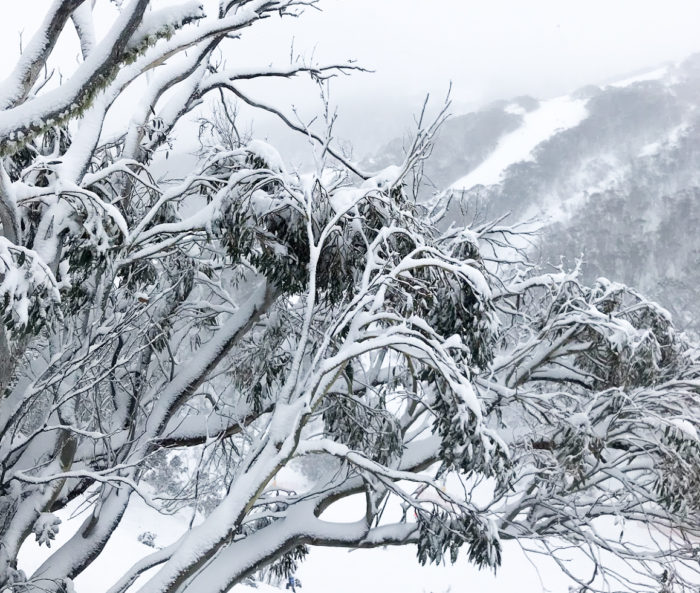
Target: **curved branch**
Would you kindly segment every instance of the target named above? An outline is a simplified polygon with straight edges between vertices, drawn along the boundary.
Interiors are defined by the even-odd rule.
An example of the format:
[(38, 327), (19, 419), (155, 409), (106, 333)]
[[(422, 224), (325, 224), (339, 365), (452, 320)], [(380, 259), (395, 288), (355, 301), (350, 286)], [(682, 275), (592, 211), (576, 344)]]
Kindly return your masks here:
[(28, 96), (67, 22), (73, 12), (86, 0), (55, 0), (49, 9), (40, 27), (24, 50), (13, 71), (0, 85), (0, 110), (5, 110), (24, 102)]

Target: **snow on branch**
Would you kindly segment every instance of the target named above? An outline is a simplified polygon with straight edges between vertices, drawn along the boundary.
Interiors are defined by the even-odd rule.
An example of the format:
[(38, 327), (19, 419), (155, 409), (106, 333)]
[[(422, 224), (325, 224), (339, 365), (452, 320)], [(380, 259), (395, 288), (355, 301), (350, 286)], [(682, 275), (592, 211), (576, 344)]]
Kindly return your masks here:
[[(333, 138), (333, 114), (326, 103), (322, 127), (293, 121), (284, 105), (248, 96), (240, 80), (305, 75), (320, 81), (361, 68), (350, 62), (228, 67), (219, 55), (273, 14), (296, 16), (317, 3), (294, 0), (231, 0), (209, 15), (195, 1), (148, 12), (148, 0), (126, 2), (104, 38), (96, 39), (90, 4), (56, 0), (0, 95), (0, 313), (0, 589), (40, 587), (58, 593), (101, 557), (137, 493), (165, 514), (185, 509), (192, 518), (175, 543), (128, 566), (109, 592), (173, 593), (226, 590), (262, 569), (286, 575), (307, 555), (309, 545), (359, 547), (416, 544), (419, 562), (465, 559), (481, 567), (498, 568), (508, 539), (542, 547), (588, 591), (603, 591), (608, 579), (635, 593), (660, 590), (659, 574), (672, 574), (680, 589), (693, 581), (700, 503), (700, 355), (688, 337), (676, 331), (669, 313), (626, 286), (602, 279), (586, 287), (575, 270), (544, 271), (526, 260), (533, 224), (508, 227), (500, 219), (472, 228), (436, 226), (449, 212), (441, 195), (432, 208), (416, 201), (415, 182), (450, 106), (447, 99), (432, 122), (423, 104), (405, 161), (369, 174), (345, 156)], [(316, 160), (314, 172), (296, 171), (276, 148), (245, 133), (232, 97), (279, 120), (308, 139)], [(66, 26), (78, 31), (83, 58), (72, 76), (54, 88), (36, 78)], [(361, 494), (365, 517), (353, 523), (337, 523), (320, 518), (336, 502)], [(33, 576), (22, 573), (20, 549), (31, 534), (53, 550)], [(65, 540), (55, 537), (71, 501), (90, 509), (76, 533)], [(587, 558), (595, 577), (587, 582), (568, 569), (566, 550), (573, 545)], [(202, 116), (198, 152), (186, 155), (181, 143), (194, 112)], [(128, 118), (114, 112), (126, 92), (138, 94)], [(626, 566), (618, 572), (601, 560), (611, 553)], [(636, 527), (626, 531), (600, 529), (612, 521)], [(108, 137), (103, 128), (113, 119), (117, 130)]]

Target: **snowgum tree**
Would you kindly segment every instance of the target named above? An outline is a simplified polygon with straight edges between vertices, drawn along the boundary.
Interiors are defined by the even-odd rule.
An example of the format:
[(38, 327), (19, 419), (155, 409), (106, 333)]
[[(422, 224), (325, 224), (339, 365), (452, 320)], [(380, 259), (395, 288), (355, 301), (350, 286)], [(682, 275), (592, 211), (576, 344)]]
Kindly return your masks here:
[[(94, 35), (91, 1), (56, 0), (0, 91), (0, 591), (74, 591), (74, 581), (103, 551), (134, 496), (163, 508), (173, 492), (199, 513), (177, 542), (146, 556), (105, 589), (111, 593), (222, 592), (261, 569), (288, 575), (312, 545), (358, 547), (416, 544), (419, 562), (464, 556), (479, 567), (499, 567), (506, 539), (552, 556), (571, 575), (574, 590), (685, 591), (697, 584), (700, 504), (700, 354), (673, 329), (668, 313), (626, 287), (602, 279), (593, 287), (580, 286), (575, 273), (537, 271), (522, 259), (516, 230), (495, 224), (438, 231), (439, 213), (417, 205), (411, 196), (409, 177), (428, 152), (437, 124), (420, 127), (404, 163), (380, 172), (364, 172), (334, 149), (329, 129), (316, 133), (246, 94), (238, 82), (256, 77), (327, 76), (352, 64), (227, 68), (217, 52), (236, 48), (236, 36), (255, 34), (255, 23), (273, 14), (293, 15), (312, 2), (297, 0), (230, 0), (208, 15), (195, 2), (150, 12), (148, 0), (121, 3), (118, 17), (101, 40)], [(290, 171), (272, 146), (237, 135), (227, 96), (275, 113), (315, 142), (315, 171), (306, 174)], [(224, 101), (202, 128), (200, 157), (190, 170), (170, 172), (175, 181), (158, 181), (163, 152), (180, 121), (212, 95)], [(28, 537), (49, 546), (60, 532), (60, 511), (78, 499), (90, 506), (81, 527), (30, 575), (16, 560)], [(41, 74), (61, 31), (73, 27), (79, 36), (84, 60), (62, 85), (47, 85)], [(102, 132), (116, 100), (133, 86), (143, 94), (119, 133)], [(335, 523), (322, 515), (331, 505), (357, 494), (364, 497), (365, 516), (354, 523)], [(290, 468), (307, 476), (304, 491), (288, 489), (279, 475)], [(571, 548), (587, 560), (570, 571)], [(192, 472), (181, 458), (199, 460)]]

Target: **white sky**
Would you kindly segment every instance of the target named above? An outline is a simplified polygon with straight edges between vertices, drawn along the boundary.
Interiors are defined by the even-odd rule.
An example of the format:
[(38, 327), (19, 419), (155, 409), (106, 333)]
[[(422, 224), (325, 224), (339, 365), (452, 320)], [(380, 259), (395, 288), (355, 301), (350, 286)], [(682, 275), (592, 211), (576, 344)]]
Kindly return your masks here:
[(485, 100), (518, 94), (548, 95), (565, 92), (576, 86), (598, 81), (663, 61), (677, 59), (700, 49), (700, 1), (691, 0), (322, 0), (323, 13), (310, 14), (296, 23), (298, 46), (305, 37), (305, 45), (318, 44), (317, 56), (330, 52), (336, 55), (353, 57), (378, 71), (371, 81), (354, 81), (353, 86), (363, 90), (410, 96), (422, 94), (426, 88), (445, 87), (449, 79), (454, 81), (456, 98), (463, 100)]
[(315, 56), (334, 58), (354, 58), (377, 72), (371, 75), (357, 75), (335, 83), (335, 96), (352, 125), (343, 127), (349, 136), (394, 131), (396, 115), (408, 120), (408, 114), (417, 109), (426, 91), (442, 97), (452, 81), (455, 112), (467, 111), (493, 100), (527, 94), (543, 98), (564, 94), (587, 84), (611, 81), (641, 69), (651, 68), (662, 62), (680, 60), (700, 49), (700, 1), (692, 0), (321, 0), (323, 13), (311, 13), (291, 25), (298, 49), (315, 47)]
[[(350, 139), (362, 152), (405, 130), (427, 91), (442, 97), (452, 81), (455, 113), (468, 111), (492, 100), (526, 94), (544, 98), (563, 94), (589, 83), (603, 83), (670, 60), (677, 61), (700, 49), (700, 0), (320, 0), (321, 12), (309, 9), (302, 19), (287, 19), (282, 24), (273, 19), (246, 32), (242, 45), (226, 58), (232, 61), (286, 62), (292, 38), (296, 50), (306, 56), (314, 55), (320, 60), (357, 59), (359, 63), (375, 70), (375, 74), (360, 74), (334, 81), (333, 96), (340, 107), (339, 134)], [(4, 9), (0, 27), (1, 72), (9, 68), (18, 52), (18, 32), (23, 29), (25, 42), (50, 0), (3, 1)], [(275, 94), (278, 104), (304, 104), (316, 91), (299, 85), (286, 85), (282, 91), (261, 88), (262, 95)], [(79, 50), (72, 31), (65, 36), (63, 63), (73, 62)], [(96, 0), (104, 15), (111, 13), (109, 0)], [(158, 5), (174, 3), (170, 0), (154, 0)], [(202, 0), (207, 5), (217, 5), (217, 0)]]

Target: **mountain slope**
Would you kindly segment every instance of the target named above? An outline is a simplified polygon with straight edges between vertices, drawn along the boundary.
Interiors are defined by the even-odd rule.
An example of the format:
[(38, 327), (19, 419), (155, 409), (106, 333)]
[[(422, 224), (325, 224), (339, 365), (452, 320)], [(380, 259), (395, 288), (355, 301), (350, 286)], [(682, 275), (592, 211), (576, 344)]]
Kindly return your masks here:
[[(633, 285), (668, 307), (681, 327), (696, 331), (700, 328), (700, 236), (697, 231), (700, 214), (700, 56), (694, 56), (679, 65), (659, 69), (603, 88), (590, 85), (567, 96), (540, 102), (529, 98), (493, 104), (485, 109), (447, 122), (437, 139), (433, 155), (425, 165), (425, 175), (431, 182), (423, 188), (425, 198), (436, 190), (450, 190), (454, 195), (450, 218), (468, 222), (474, 217), (498, 217), (510, 212), (510, 221), (538, 218), (544, 225), (540, 248), (543, 260), (558, 265), (563, 255), (569, 265), (583, 255), (585, 280), (590, 281), (601, 275)], [(397, 158), (396, 142), (382, 150), (386, 162)]]

